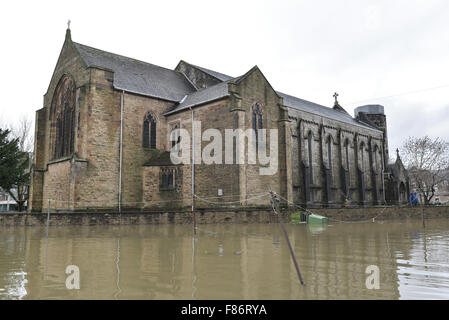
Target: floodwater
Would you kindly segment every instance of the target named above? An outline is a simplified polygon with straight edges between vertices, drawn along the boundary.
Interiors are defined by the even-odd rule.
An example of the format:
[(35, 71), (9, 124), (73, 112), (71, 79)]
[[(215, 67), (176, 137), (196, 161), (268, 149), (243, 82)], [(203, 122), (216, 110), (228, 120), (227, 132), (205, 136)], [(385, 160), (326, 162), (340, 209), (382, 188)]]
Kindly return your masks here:
[[(91, 226), (49, 227), (47, 239), (45, 227), (0, 227), (0, 299), (275, 299), (449, 299), (449, 220), (428, 220), (424, 230), (420, 221), (333, 224), (326, 228), (303, 225), (286, 225), (305, 285), (300, 285), (280, 224), (249, 224), (199, 225), (197, 236), (193, 236), (192, 225)], [(71, 285), (76, 283), (76, 270), (66, 274), (67, 266), (77, 266), (79, 271), (79, 289), (67, 289), (66, 282)], [(379, 269), (378, 288), (367, 289), (367, 277), (371, 277), (368, 285), (376, 283), (375, 273), (367, 272), (368, 265)]]

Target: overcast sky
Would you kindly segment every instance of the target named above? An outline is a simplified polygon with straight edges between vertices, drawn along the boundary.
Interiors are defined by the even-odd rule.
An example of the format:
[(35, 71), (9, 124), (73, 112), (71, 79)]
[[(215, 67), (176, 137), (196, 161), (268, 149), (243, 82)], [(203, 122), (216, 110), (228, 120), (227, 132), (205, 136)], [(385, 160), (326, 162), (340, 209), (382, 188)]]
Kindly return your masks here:
[(77, 42), (173, 69), (180, 59), (233, 76), (240, 76), (256, 64), (276, 90), (328, 106), (333, 106), (333, 92), (338, 91), (340, 104), (352, 115), (355, 107), (366, 104), (384, 104), (387, 117), (390, 153), (400, 146), (407, 137), (428, 135), (449, 140), (449, 0), (398, 0), (268, 1), (139, 1), (42, 1), (9, 1), (2, 3), (0, 15), (1, 45), (0, 85), (2, 92), (0, 107), (0, 122), (16, 122), (22, 114), (34, 115), (34, 111), (40, 108), (64, 40), (67, 19), (71, 20), (72, 39)]

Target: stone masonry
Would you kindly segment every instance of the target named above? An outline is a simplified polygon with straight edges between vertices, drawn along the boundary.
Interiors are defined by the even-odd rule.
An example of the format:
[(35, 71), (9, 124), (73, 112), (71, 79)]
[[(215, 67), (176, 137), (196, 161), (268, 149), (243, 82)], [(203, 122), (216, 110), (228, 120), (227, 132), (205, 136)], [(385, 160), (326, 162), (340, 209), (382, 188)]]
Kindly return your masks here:
[[(336, 102), (332, 109), (275, 91), (257, 65), (240, 77), (232, 77), (181, 61), (174, 71), (72, 42), (69, 28), (63, 46), (44, 99), (43, 108), (36, 111), (35, 147), (29, 210), (35, 212), (58, 211), (121, 210), (174, 208), (178, 209), (199, 208), (228, 208), (269, 206), (268, 198), (262, 196), (272, 190), (280, 195), (284, 204), (296, 203), (303, 206), (316, 207), (368, 206), (384, 204), (385, 194), (389, 192), (384, 186), (383, 173), (388, 163), (388, 141), (386, 133), (386, 119), (383, 113), (362, 113), (354, 119)], [(195, 163), (192, 177), (192, 163), (172, 164), (168, 155), (172, 146), (170, 135), (174, 128), (185, 129), (192, 137), (192, 119), (201, 122), (201, 134), (210, 129), (218, 129), (224, 138), (226, 129), (247, 129), (255, 127), (277, 131), (277, 171), (271, 175), (261, 175), (259, 169), (264, 166), (258, 160), (254, 163), (213, 164)], [(195, 160), (200, 159), (208, 141), (195, 141)], [(62, 83), (75, 83), (75, 96), (61, 94)], [(55, 148), (61, 145), (72, 152), (58, 157)], [(155, 142), (155, 147), (147, 147), (144, 142), (150, 135)], [(71, 116), (64, 113), (65, 109), (74, 111)], [(223, 140), (222, 160), (226, 157)], [(73, 150), (67, 147), (68, 142), (73, 143)], [(192, 196), (192, 179), (195, 191)], [(267, 146), (271, 142), (268, 133)]]

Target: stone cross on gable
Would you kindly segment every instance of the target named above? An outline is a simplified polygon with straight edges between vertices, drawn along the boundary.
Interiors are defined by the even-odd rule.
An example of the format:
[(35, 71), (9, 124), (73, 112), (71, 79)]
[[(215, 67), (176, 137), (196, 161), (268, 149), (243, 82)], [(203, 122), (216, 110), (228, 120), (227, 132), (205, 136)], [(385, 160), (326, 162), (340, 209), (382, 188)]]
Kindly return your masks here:
[(335, 99), (335, 103), (338, 104), (337, 98), (339, 95), (336, 91), (333, 96)]
[(68, 29), (70, 29), (70, 22), (71, 24), (70, 18), (67, 23)]
[(338, 99), (337, 101), (338, 93), (335, 92), (333, 96), (335, 98), (335, 102), (334, 105), (338, 105)]

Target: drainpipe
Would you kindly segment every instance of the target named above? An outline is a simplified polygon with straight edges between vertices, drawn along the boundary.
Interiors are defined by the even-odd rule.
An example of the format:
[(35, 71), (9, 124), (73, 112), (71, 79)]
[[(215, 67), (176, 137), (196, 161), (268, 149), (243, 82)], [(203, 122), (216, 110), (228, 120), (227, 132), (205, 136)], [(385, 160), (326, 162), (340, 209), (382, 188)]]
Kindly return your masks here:
[(196, 228), (197, 230), (196, 222), (196, 218), (194, 206), (195, 186), (195, 172), (194, 168), (195, 164), (195, 143), (194, 122), (194, 113), (191, 106), (188, 108), (191, 110), (191, 114), (192, 134), (192, 187), (191, 185), (192, 193), (192, 204), (191, 208), (193, 216), (194, 232), (195, 236), (196, 234)]
[(123, 90), (121, 95), (120, 108), (120, 133), (119, 160), (119, 175), (118, 196), (118, 208), (120, 214), (121, 212), (121, 199), (122, 187), (122, 159), (123, 149), (122, 145), (123, 141), (123, 118), (124, 98), (124, 90)]

